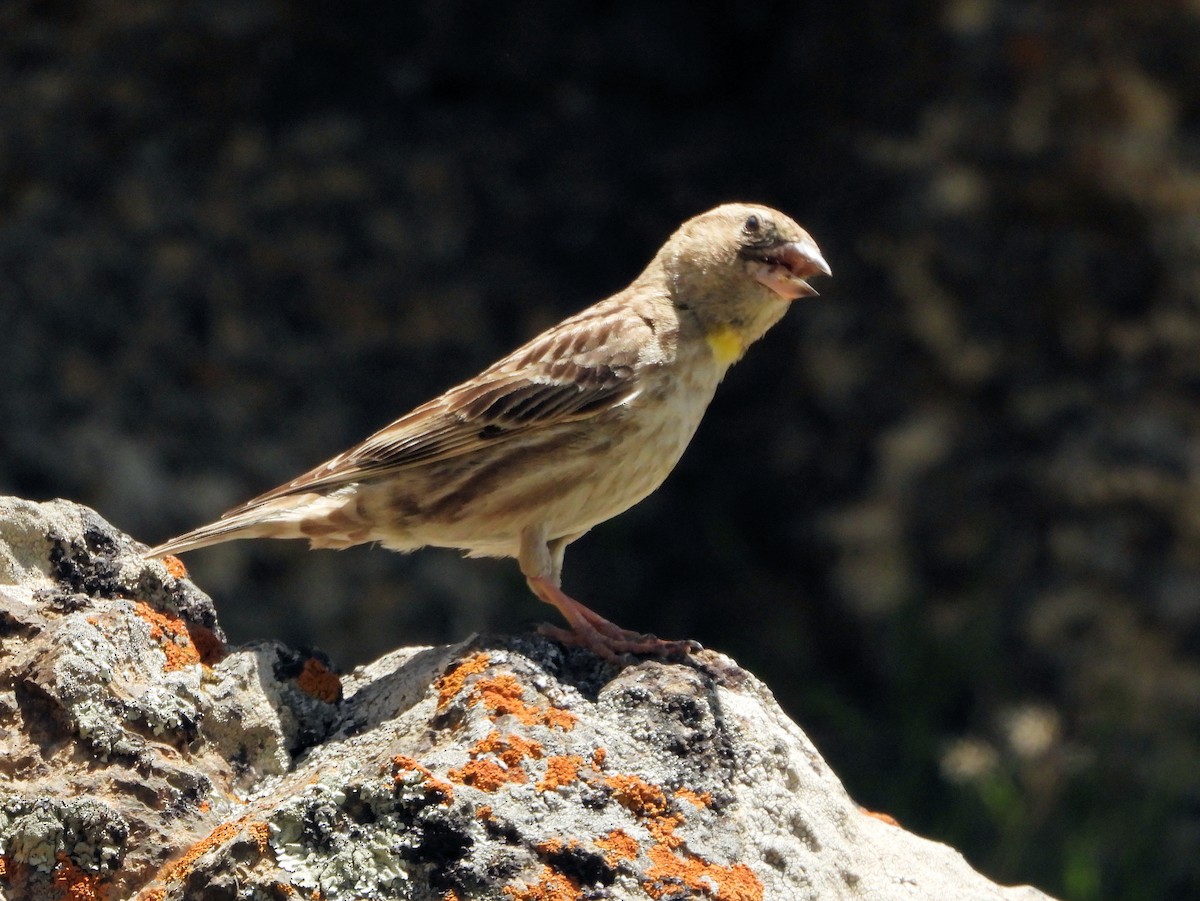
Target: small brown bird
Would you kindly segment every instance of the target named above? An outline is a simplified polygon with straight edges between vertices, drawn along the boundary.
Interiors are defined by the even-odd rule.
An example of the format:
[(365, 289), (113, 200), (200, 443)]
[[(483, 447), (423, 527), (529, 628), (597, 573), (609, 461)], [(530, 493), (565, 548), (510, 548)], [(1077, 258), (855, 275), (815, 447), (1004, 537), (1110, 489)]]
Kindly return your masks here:
[(242, 538), (307, 538), (313, 548), (343, 548), (370, 541), (404, 553), (426, 546), (457, 548), (472, 556), (515, 557), (535, 596), (559, 609), (573, 631), (543, 625), (542, 632), (565, 642), (584, 645), (611, 661), (626, 653), (682, 654), (694, 645), (623, 630), (564, 593), (560, 586), (565, 548), (594, 526), (626, 510), (657, 488), (677, 464), (728, 368), (785, 313), (792, 300), (817, 294), (806, 279), (832, 273), (812, 237), (790, 218), (765, 206), (727, 203), (683, 223), (629, 287), (554, 326), (475, 377), (410, 412), (352, 448), (294, 480), (225, 513), (220, 519), (149, 550), (152, 558)]

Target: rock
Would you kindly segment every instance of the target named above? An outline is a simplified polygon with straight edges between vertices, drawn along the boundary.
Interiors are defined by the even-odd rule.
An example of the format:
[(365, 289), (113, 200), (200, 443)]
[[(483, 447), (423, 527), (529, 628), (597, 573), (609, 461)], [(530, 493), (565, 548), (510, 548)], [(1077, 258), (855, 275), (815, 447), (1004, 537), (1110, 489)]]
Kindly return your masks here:
[(956, 852), (858, 808), (801, 730), (786, 718), (765, 686), (726, 657), (705, 651), (678, 665), (648, 660), (617, 670), (579, 649), (566, 650), (541, 637), (476, 637), (454, 646), (400, 649), (342, 678), (322, 659), (272, 642), (226, 647), (210, 600), (188, 581), (178, 561), (145, 562), (140, 545), (77, 504), (4, 498), (0, 504), (0, 885), (11, 898), (146, 898), (401, 898), (415, 901), (627, 899), (1032, 899), (1048, 897), (1032, 888), (1000, 888), (972, 870)]

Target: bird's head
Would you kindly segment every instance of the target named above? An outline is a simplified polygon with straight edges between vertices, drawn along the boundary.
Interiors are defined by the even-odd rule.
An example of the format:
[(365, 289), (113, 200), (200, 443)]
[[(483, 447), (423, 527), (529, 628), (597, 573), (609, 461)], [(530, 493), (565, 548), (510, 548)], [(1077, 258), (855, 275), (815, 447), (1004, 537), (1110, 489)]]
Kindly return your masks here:
[(663, 267), (674, 304), (682, 311), (692, 311), (705, 330), (735, 336), (741, 345), (734, 358), (781, 317), (792, 300), (817, 295), (807, 279), (832, 272), (812, 237), (791, 218), (773, 209), (761, 205), (734, 203), (720, 206), (686, 221), (666, 243), (655, 262)]

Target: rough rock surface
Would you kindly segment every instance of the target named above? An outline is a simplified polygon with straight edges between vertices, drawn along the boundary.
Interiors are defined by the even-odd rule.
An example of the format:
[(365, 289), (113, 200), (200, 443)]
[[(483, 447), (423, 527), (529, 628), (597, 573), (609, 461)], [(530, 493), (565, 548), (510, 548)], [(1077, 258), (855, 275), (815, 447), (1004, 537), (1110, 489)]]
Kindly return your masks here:
[(456, 646), (400, 649), (340, 679), (321, 658), (272, 643), (226, 647), (210, 600), (189, 582), (177, 561), (144, 562), (139, 545), (85, 508), (61, 500), (44, 504), (0, 498), (0, 894), (14, 899), (404, 898), (418, 901), (624, 899), (1045, 899), (1033, 888), (1001, 888), (976, 873), (950, 848), (920, 838), (857, 807), (804, 734), (785, 717), (764, 685), (719, 654), (704, 652), (683, 665), (646, 661), (619, 670), (541, 638), (477, 638)]

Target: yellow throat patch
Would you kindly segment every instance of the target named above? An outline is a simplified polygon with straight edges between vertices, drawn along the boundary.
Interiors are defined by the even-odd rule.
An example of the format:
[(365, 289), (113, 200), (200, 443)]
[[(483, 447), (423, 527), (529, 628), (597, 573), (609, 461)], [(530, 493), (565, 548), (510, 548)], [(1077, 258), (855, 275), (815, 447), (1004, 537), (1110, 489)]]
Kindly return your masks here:
[(728, 366), (739, 360), (744, 353), (746, 348), (741, 336), (736, 330), (729, 326), (722, 326), (709, 331), (706, 337), (709, 346), (717, 363), (723, 366)]

